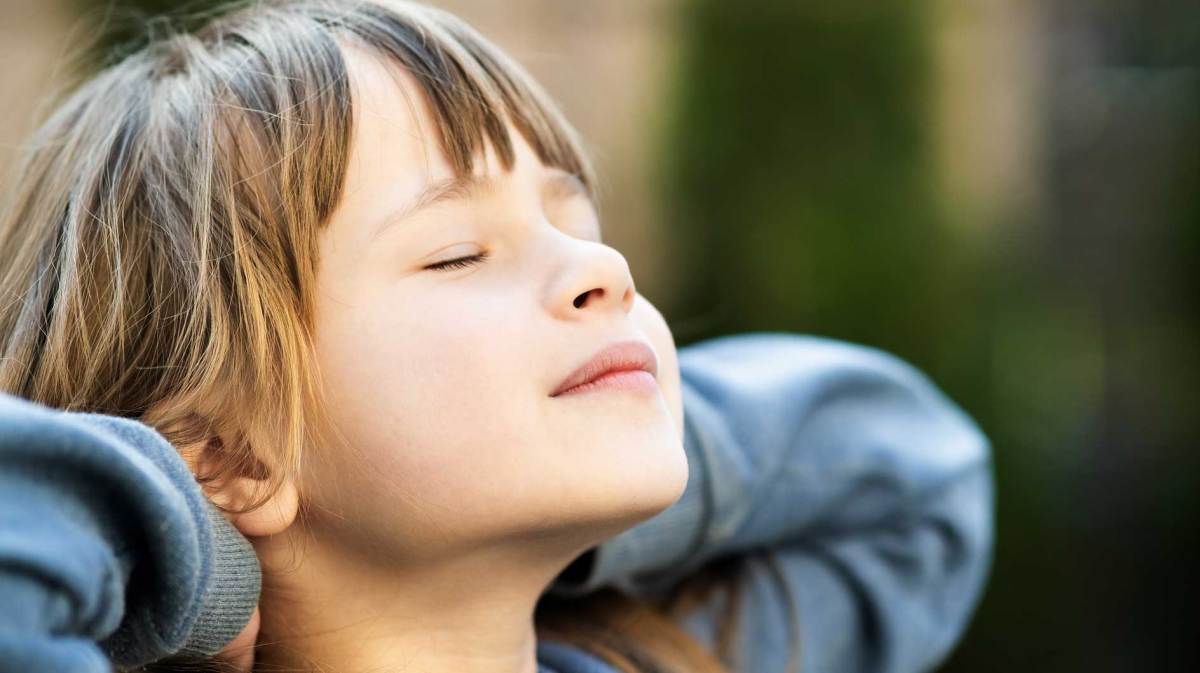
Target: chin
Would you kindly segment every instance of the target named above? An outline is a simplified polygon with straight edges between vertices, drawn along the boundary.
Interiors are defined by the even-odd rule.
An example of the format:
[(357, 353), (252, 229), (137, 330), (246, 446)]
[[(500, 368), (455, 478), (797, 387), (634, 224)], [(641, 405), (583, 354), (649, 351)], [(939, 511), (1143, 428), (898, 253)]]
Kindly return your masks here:
[(689, 468), (683, 447), (672, 431), (670, 441), (638, 445), (636, 449), (637, 456), (630, 456), (625, 469), (617, 470), (622, 476), (622, 490), (625, 502), (647, 516), (651, 516), (669, 507), (681, 497), (688, 482)]

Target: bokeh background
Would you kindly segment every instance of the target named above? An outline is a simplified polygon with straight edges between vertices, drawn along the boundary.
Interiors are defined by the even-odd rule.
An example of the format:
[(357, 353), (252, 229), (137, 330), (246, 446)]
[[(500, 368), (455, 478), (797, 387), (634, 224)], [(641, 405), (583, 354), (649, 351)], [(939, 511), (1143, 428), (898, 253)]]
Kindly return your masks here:
[[(665, 312), (679, 344), (755, 329), (814, 333), (884, 348), (924, 369), (975, 418), (993, 441), (998, 490), (998, 537), (992, 579), (968, 633), (942, 672), (1195, 671), (1200, 458), (1196, 454), (1200, 342), (1200, 2), (1047, 0), (445, 0), (437, 3), (463, 16), (525, 64), (559, 101), (587, 139), (604, 179), (603, 212), (606, 241), (626, 254), (641, 292)], [(11, 178), (12, 160), (56, 94), (137, 31), (137, 17), (170, 9), (201, 10), (213, 3), (139, 0), (0, 0), (0, 193)]]

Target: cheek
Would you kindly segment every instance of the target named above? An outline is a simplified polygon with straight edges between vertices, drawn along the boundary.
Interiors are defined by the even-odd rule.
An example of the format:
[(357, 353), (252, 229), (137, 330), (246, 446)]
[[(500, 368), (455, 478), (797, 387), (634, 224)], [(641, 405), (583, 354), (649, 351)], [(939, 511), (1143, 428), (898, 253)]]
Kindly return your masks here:
[[(394, 417), (409, 419), (425, 408), (436, 407), (445, 414), (474, 404), (475, 397), (490, 398), (511, 383), (503, 356), (505, 346), (504, 307), (494, 302), (458, 298), (451, 300), (428, 293), (411, 298), (399, 297), (363, 303), (329, 319), (320, 332), (318, 355), (327, 387), (352, 406), (345, 412), (361, 416), (365, 411), (373, 421)], [(473, 396), (462, 394), (471, 389)]]
[[(521, 352), (528, 326), (516, 324), (511, 307), (487, 298), (457, 297), (453, 302), (426, 292), (426, 298), (372, 302), (371, 308), (348, 310), (322, 326), (317, 351), (332, 416), (354, 452), (332, 465), (345, 507), (370, 508), (372, 502), (394, 506), (396, 493), (413, 502), (432, 504), (453, 495), (460, 510), (470, 510), (472, 494), (486, 495), (475, 482), (483, 475), (502, 477), (518, 458), (510, 448), (538, 444), (531, 435), (541, 427), (534, 375), (527, 370), (530, 361)], [(317, 475), (314, 482), (331, 476)]]

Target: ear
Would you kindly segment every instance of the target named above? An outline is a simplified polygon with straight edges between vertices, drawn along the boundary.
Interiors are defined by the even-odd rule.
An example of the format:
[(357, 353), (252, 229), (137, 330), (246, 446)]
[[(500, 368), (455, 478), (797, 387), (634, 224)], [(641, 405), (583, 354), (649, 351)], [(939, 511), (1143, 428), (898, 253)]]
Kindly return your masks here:
[[(258, 507), (243, 513), (225, 512), (226, 517), (244, 536), (251, 537), (269, 536), (283, 532), (295, 521), (299, 507), (299, 499), (297, 487), (292, 479), (286, 479), (272, 496)], [(241, 510), (254, 501), (268, 485), (267, 479), (254, 476), (232, 475), (215, 482), (204, 484), (205, 495), (215, 504), (227, 510)], [(212, 438), (200, 448), (194, 447), (179, 451), (195, 476), (211, 472), (211, 461), (215, 460), (213, 446), (221, 446), (220, 438)], [(259, 472), (265, 475), (265, 468), (258, 464)]]
[[(231, 513), (227, 515), (233, 525), (246, 537), (259, 537), (277, 534), (285, 530), (294, 522), (298, 512), (298, 493), (294, 482), (289, 479), (283, 482), (278, 490), (258, 508), (242, 513)], [(254, 500), (256, 496), (266, 484), (264, 481), (248, 477), (235, 477), (225, 480), (221, 487), (208, 495), (215, 504), (228, 509), (241, 509)]]

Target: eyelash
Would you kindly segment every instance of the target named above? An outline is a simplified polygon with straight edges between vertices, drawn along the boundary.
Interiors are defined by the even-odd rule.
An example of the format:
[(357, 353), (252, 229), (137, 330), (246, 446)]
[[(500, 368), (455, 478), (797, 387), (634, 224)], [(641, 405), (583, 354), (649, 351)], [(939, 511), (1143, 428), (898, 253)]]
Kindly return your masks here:
[(486, 250), (484, 252), (474, 255), (445, 261), (424, 267), (429, 270), (441, 271), (465, 268), (480, 263), (488, 258), (490, 255)]
[(432, 270), (443, 270), (463, 268), (476, 264), (483, 261), (490, 255), (486, 251), (482, 253), (466, 257), (450, 260), (427, 266), (426, 268)]

